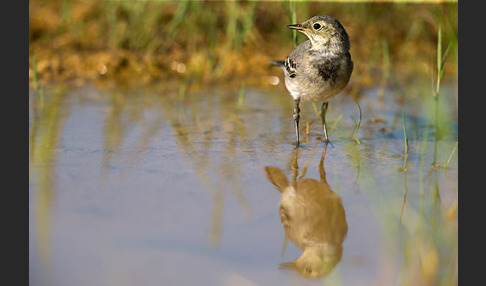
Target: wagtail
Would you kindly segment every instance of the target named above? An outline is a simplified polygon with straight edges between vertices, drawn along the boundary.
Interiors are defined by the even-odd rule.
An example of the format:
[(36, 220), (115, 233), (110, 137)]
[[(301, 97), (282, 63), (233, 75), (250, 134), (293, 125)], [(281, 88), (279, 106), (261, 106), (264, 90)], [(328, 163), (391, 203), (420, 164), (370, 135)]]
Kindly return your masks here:
[(325, 118), (329, 100), (342, 91), (347, 85), (353, 70), (353, 64), (350, 53), (350, 43), (348, 35), (343, 27), (338, 20), (330, 16), (316, 16), (300, 24), (287, 25), (287, 27), (298, 31), (306, 35), (309, 40), (304, 42), (295, 48), (285, 61), (274, 61), (268, 64), (283, 67), (285, 74), (285, 84), (295, 103), (293, 114), (297, 146), (299, 146), (299, 128), (300, 110), (299, 105), (300, 101), (322, 102), (320, 114), (325, 142), (329, 142)]

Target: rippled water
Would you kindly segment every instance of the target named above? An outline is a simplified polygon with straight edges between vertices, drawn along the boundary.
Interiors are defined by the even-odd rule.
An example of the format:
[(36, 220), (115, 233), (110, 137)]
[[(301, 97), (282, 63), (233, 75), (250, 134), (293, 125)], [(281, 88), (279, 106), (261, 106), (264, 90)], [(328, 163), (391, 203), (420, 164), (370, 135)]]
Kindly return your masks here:
[[(436, 133), (434, 101), (426, 84), (408, 89), (406, 100), (394, 89), (386, 90), (383, 99), (378, 98), (378, 88), (363, 91), (359, 100), (363, 115), (356, 142), (353, 136), (359, 116), (359, 110), (355, 100), (343, 93), (331, 101), (327, 116), (332, 142), (326, 146), (320, 139), (320, 122), (310, 103), (303, 103), (301, 118), (303, 148), (295, 149), (292, 116), (293, 102), (282, 86), (265, 89), (246, 88), (242, 99), (238, 89), (211, 87), (200, 90), (192, 90), (183, 96), (178, 91), (151, 88), (130, 90), (102, 89), (89, 85), (78, 88), (58, 86), (46, 87), (42, 96), (31, 93), (29, 109), (29, 270), (31, 285), (323, 285), (457, 285), (457, 204), (458, 200), (457, 93), (455, 86), (444, 82), (440, 100), (438, 121), (440, 134)], [(404, 126), (406, 131), (408, 154), (405, 153)], [(283, 195), (285, 202), (281, 213), (280, 200)]]

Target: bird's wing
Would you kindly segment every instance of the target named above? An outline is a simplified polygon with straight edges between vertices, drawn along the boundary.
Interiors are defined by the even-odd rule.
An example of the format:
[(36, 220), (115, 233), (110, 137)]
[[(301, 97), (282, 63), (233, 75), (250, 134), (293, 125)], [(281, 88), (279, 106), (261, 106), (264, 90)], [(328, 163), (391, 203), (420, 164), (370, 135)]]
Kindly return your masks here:
[(294, 78), (296, 75), (296, 66), (295, 61), (292, 60), (290, 56), (285, 60), (284, 65), (285, 69), (287, 73), (290, 78)]

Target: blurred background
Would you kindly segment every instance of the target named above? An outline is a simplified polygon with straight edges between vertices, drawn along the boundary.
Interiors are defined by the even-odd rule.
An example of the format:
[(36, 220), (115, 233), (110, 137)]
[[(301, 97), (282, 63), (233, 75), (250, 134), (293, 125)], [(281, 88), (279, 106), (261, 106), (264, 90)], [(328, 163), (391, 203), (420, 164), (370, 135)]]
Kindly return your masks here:
[[(29, 76), (31, 84), (35, 77), (38, 82), (66, 82), (83, 83), (87, 81), (115, 82), (119, 85), (138, 85), (178, 79), (190, 80), (192, 84), (215, 82), (234, 83), (245, 82), (252, 85), (268, 85), (271, 71), (267, 66), (267, 61), (284, 59), (295, 46), (292, 32), (286, 25), (304, 21), (315, 15), (327, 14), (336, 17), (346, 29), (351, 39), (351, 54), (356, 65), (350, 85), (371, 86), (392, 68), (400, 70), (399, 77), (404, 78), (417, 73), (432, 77), (436, 58), (438, 28), (441, 24), (444, 43), (452, 43), (448, 63), (445, 67), (447, 76), (457, 77), (457, 58), (458, 8), (457, 1), (212, 1), (149, 1), (29, 0)], [(306, 40), (304, 35), (297, 34), (297, 44)], [(34, 57), (37, 62), (34, 68)]]

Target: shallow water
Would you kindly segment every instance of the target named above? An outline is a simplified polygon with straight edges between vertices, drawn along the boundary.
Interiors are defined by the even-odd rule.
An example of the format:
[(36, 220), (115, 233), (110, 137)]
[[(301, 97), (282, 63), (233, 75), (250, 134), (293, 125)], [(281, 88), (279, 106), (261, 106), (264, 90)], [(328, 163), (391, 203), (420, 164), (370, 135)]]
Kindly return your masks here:
[[(331, 101), (327, 116), (332, 142), (326, 146), (320, 139), (320, 122), (310, 103), (303, 103), (301, 117), (302, 148), (295, 149), (292, 116), (292, 100), (281, 85), (267, 89), (246, 88), (243, 101), (238, 104), (239, 90), (217, 87), (190, 91), (182, 97), (177, 90), (140, 89), (127, 91), (100, 89), (87, 85), (80, 88), (57, 86), (46, 87), (42, 96), (30, 94), (29, 115), (29, 269), (31, 285), (314, 285), (457, 285), (457, 208), (458, 197), (457, 99), (456, 87), (450, 83), (443, 84), (438, 117), (440, 133), (436, 139), (434, 104), (428, 82), (406, 90), (406, 101), (397, 89), (387, 89), (382, 99), (378, 98), (378, 88), (363, 91), (359, 100), (363, 116), (357, 136), (359, 145), (353, 136), (360, 113), (356, 102), (344, 92)], [(337, 194), (344, 210), (347, 231), (344, 240), (336, 242), (322, 241), (325, 249), (318, 257), (332, 257), (332, 263), (322, 266), (322, 261), (301, 268), (287, 266), (303, 254), (298, 242), (284, 230), (279, 213), (280, 192), (267, 177), (265, 167), (277, 167), (292, 186), (305, 177)], [(336, 233), (339, 223), (329, 223), (320, 233)], [(322, 267), (318, 279), (309, 279), (307, 273)], [(402, 112), (405, 119), (408, 148), (406, 157)], [(306, 215), (313, 218), (321, 215), (320, 210)], [(325, 191), (316, 187), (317, 197)], [(312, 228), (307, 237), (318, 231)], [(311, 130), (306, 135), (306, 122)]]

